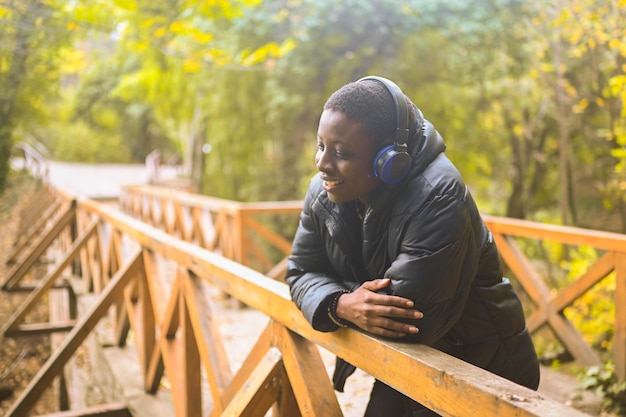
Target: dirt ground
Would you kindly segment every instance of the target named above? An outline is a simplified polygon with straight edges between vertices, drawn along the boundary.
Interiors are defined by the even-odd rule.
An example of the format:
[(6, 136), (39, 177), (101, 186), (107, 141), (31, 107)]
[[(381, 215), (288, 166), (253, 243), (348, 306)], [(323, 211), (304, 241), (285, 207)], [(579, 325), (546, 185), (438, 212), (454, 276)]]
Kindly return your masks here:
[[(17, 338), (3, 337), (0, 333), (0, 415), (4, 415), (43, 365), (50, 354), (49, 336), (33, 336)], [(6, 261), (12, 252), (14, 243), (17, 236), (19, 223), (19, 212), (35, 189), (35, 183), (27, 177), (18, 174), (11, 177), (10, 182), (11, 187), (0, 197), (0, 282), (4, 282), (11, 265), (6, 266)], [(0, 328), (4, 329), (13, 314), (23, 302), (28, 293), (5, 292), (0, 290)], [(37, 403), (33, 409), (33, 414), (42, 414), (56, 411), (56, 399), (51, 389), (47, 391)], [(30, 313), (27, 318), (28, 322), (42, 322), (47, 320), (47, 308), (43, 306)]]

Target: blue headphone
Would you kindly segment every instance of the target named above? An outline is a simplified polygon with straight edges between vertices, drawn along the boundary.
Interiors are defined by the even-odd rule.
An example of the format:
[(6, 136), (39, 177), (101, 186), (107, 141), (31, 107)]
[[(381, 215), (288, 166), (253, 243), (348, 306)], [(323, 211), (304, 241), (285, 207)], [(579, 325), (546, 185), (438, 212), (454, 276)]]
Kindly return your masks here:
[(375, 156), (372, 167), (376, 177), (381, 179), (383, 183), (391, 185), (397, 184), (404, 180), (410, 171), (411, 165), (411, 158), (408, 152), (407, 142), (409, 133), (409, 113), (404, 94), (398, 86), (392, 81), (382, 77), (374, 76), (367, 76), (358, 80), (357, 82), (365, 80), (375, 80), (381, 82), (392, 95), (395, 106), (397, 120), (394, 144), (383, 147)]

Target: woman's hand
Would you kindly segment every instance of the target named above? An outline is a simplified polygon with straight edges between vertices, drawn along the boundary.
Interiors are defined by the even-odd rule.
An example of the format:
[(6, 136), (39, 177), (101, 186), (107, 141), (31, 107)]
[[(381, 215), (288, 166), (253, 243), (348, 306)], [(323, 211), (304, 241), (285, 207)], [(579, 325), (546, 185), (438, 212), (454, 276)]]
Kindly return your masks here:
[(392, 318), (419, 319), (424, 316), (421, 312), (413, 308), (414, 304), (412, 300), (397, 296), (379, 294), (374, 292), (389, 285), (391, 279), (385, 278), (364, 282), (355, 292), (342, 294), (338, 299), (336, 312), (338, 317), (350, 321), (360, 328), (374, 334), (392, 338), (401, 338), (410, 333), (413, 334), (419, 331), (416, 326), (398, 321)]

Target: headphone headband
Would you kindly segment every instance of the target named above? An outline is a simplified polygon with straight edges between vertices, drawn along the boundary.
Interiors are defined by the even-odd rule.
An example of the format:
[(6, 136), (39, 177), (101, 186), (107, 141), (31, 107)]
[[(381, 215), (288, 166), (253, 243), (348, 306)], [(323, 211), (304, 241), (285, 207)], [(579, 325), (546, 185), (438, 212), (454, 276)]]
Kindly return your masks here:
[(359, 82), (366, 80), (374, 80), (383, 84), (390, 93), (393, 99), (396, 111), (396, 117), (397, 121), (396, 126), (396, 131), (394, 139), (394, 143), (399, 147), (406, 146), (409, 134), (409, 113), (404, 94), (400, 88), (392, 80), (377, 76), (367, 76), (356, 81)]
[(406, 178), (410, 171), (412, 161), (408, 151), (407, 143), (409, 134), (409, 112), (405, 97), (400, 88), (392, 81), (382, 77), (374, 76), (368, 76), (360, 79), (357, 82), (365, 80), (373, 80), (382, 83), (391, 94), (394, 102), (396, 115), (396, 130), (393, 145), (388, 145), (379, 150), (372, 162), (372, 169), (376, 177), (381, 179), (383, 183), (392, 185), (400, 183)]

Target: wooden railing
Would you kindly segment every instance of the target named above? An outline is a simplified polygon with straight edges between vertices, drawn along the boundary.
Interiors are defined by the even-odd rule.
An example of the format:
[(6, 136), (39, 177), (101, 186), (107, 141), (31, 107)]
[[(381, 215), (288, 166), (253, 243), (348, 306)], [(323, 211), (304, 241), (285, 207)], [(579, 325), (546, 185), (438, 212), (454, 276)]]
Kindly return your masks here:
[[(286, 256), (290, 253), (291, 243), (290, 238), (295, 230), (302, 205), (302, 201), (242, 203), (163, 188), (144, 186), (129, 186), (124, 188), (119, 201), (120, 208), (126, 213), (183, 240), (197, 245), (278, 279), (284, 276)], [(267, 226), (268, 217), (285, 220), (285, 215), (291, 215), (287, 233), (274, 230)], [(264, 216), (263, 222), (258, 219)]]
[[(616, 374), (620, 380), (626, 379), (626, 235), (571, 227), (552, 225), (507, 218), (486, 217), (487, 225), (493, 234), (503, 260), (533, 302), (535, 309), (527, 319), (528, 327), (532, 334), (545, 326), (549, 327), (567, 350), (583, 366), (597, 365), (602, 362), (597, 353), (583, 338), (580, 333), (566, 317), (564, 310), (608, 276), (614, 274), (615, 283), (614, 298), (615, 310), (613, 340), (613, 356)], [(593, 248), (601, 255), (597, 261), (565, 288), (556, 291), (548, 286), (548, 281), (538, 270), (533, 263), (522, 251), (516, 240), (522, 238), (545, 242), (553, 242), (569, 246), (587, 246)]]
[[(63, 373), (64, 366), (100, 320), (111, 313), (112, 330), (117, 345), (124, 346), (132, 329), (145, 390), (153, 394), (164, 377), (168, 379), (177, 416), (264, 416), (270, 408), (274, 417), (311, 416), (341, 416), (342, 412), (321, 359), (319, 345), (444, 416), (582, 416), (586, 415), (516, 384), (423, 345), (390, 342), (349, 328), (330, 333), (315, 332), (291, 301), (285, 284), (197, 245), (174, 237), (143, 222), (93, 201), (69, 199), (63, 202), (49, 222), (36, 233), (33, 242), (15, 255), (17, 262), (2, 284), (5, 290), (30, 289), (29, 296), (4, 327), (5, 336), (47, 331), (70, 330), (64, 340), (8, 411), (6, 417), (25, 416), (55, 377)], [(237, 370), (230, 363), (216, 317), (211, 308), (212, 302), (203, 295), (207, 285), (224, 292), (268, 316), (268, 324)], [(70, 323), (24, 324), (24, 318), (35, 305), (45, 300), (47, 291), (54, 286), (64, 287), (69, 269), (81, 276), (84, 289), (97, 295), (95, 301), (85, 313)], [(38, 257), (54, 247), (60, 255), (45, 276), (34, 276), (31, 270), (19, 265), (33, 265)], [(100, 416), (103, 408), (121, 410), (117, 403), (97, 409)], [(210, 399), (203, 403), (203, 386), (208, 388)], [(96, 411), (85, 411), (79, 415), (96, 415)]]
[[(620, 380), (626, 379), (626, 235), (491, 216), (485, 216), (486, 223), (493, 234), (505, 264), (533, 302), (534, 311), (528, 318), (528, 326), (531, 333), (536, 333), (546, 326), (550, 328), (563, 346), (581, 366), (599, 365), (601, 360), (598, 354), (565, 316), (563, 311), (610, 274), (615, 274), (615, 289), (614, 294), (615, 308), (613, 344), (613, 358), (617, 375)], [(222, 243), (221, 253), (228, 258), (253, 267), (253, 256), (261, 252), (250, 244), (252, 233), (258, 232), (262, 239), (272, 243), (287, 256), (290, 246), (287, 239), (266, 228), (252, 218), (259, 213), (298, 214), (303, 202), (249, 203), (239, 203), (150, 187), (129, 187), (124, 190), (121, 205), (126, 212), (155, 226), (213, 251), (217, 249), (217, 241)], [(516, 241), (519, 237), (572, 246), (590, 246), (602, 254), (601, 258), (580, 277), (556, 294), (554, 288), (550, 288), (533, 263), (522, 251)], [(266, 274), (278, 279), (284, 276), (284, 261), (270, 268), (266, 262)], [(217, 226), (206, 228), (199, 218), (205, 218), (205, 224)]]
[(48, 180), (49, 172), (49, 168), (48, 161), (33, 147), (23, 142), (15, 143), (15, 149), (21, 152), (24, 163), (23, 168), (29, 171), (29, 172), (35, 179), (46, 182)]

